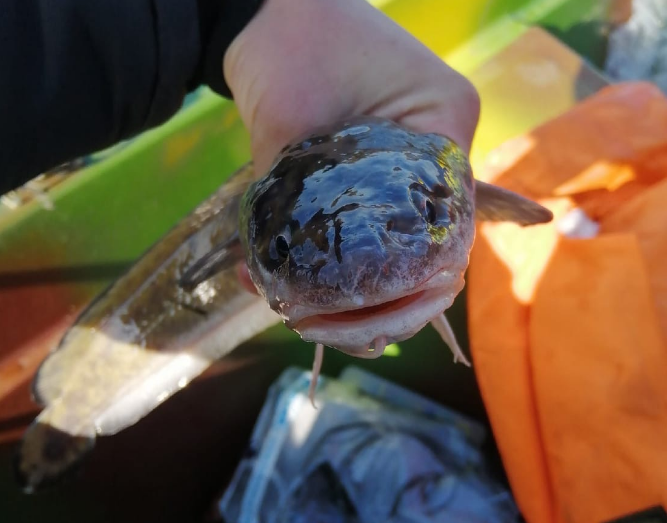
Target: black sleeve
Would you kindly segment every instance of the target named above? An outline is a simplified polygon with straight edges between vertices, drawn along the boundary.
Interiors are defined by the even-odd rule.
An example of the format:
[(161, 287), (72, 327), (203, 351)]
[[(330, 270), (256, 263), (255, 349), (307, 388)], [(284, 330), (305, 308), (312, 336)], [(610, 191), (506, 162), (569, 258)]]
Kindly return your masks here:
[(164, 122), (178, 110), (187, 91), (205, 83), (224, 96), (231, 97), (222, 74), (222, 57), (227, 47), (260, 6), (257, 0), (0, 0), (0, 195), (39, 174), (63, 162), (103, 148)]

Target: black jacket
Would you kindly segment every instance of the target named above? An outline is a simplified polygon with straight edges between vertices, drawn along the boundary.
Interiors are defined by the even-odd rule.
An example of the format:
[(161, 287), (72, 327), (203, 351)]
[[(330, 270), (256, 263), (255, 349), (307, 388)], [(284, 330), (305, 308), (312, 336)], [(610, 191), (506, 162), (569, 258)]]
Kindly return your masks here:
[(20, 185), (36, 175), (63, 162), (103, 148), (164, 122), (178, 110), (186, 93), (202, 84), (207, 84), (223, 96), (232, 97), (222, 76), (222, 61), (225, 50), (258, 8), (261, 0), (0, 0), (0, 195)]

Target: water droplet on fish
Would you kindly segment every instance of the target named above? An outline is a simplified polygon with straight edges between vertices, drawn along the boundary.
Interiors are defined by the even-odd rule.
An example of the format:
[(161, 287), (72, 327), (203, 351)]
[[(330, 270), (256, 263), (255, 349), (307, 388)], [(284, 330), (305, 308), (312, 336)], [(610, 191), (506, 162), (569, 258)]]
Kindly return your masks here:
[(360, 307), (364, 306), (365, 302), (363, 295), (355, 295), (352, 299), (353, 303), (356, 305)]
[(337, 133), (333, 136), (334, 140), (348, 136), (356, 136), (361, 134), (370, 132), (370, 127), (366, 126), (355, 126), (341, 131)]

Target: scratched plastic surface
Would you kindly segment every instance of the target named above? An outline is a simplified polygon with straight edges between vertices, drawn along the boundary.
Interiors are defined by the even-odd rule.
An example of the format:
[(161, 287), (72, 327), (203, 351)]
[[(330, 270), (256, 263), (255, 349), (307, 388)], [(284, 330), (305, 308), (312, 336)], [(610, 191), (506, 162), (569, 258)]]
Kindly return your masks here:
[[(310, 366), (312, 349), (280, 325), (266, 333), (208, 373), (217, 379), (202, 379), (137, 426), (101, 444), (80, 478), (59, 491), (24, 499), (14, 485), (9, 465), (14, 443), (37, 412), (27, 390), (36, 367), (80, 309), (185, 214), (212, 192), (233, 170), (249, 158), (248, 140), (233, 105), (203, 90), (191, 97), (189, 105), (167, 124), (132, 141), (88, 158), (87, 167), (24, 206), (0, 211), (0, 500), (0, 514), (11, 513), (10, 521), (41, 521), (48, 512), (50, 521), (182, 520), (192, 511), (201, 509), (225, 478), (209, 471), (234, 468), (269, 384), (288, 365)], [(594, 59), (601, 38), (590, 32), (580, 46), (575, 29), (599, 19), (606, 3), (593, 0), (512, 0), (508, 1), (430, 0), (376, 0), (383, 10), (472, 80), (480, 89), (484, 109), (472, 160), (476, 161), (509, 136), (522, 132), (571, 106), (577, 99), (575, 88), (584, 62), (569, 54), (572, 66), (561, 70), (552, 87), (566, 93), (556, 105), (512, 72), (500, 51), (524, 36), (531, 25), (540, 25)], [(360, 365), (478, 418), (485, 417), (472, 371), (451, 365), (436, 334), (427, 330), (401, 346), (399, 356)], [(462, 344), (465, 344), (464, 294), (449, 314)], [(326, 359), (324, 371), (335, 376), (350, 358), (330, 352)], [(560, 48), (548, 61), (557, 63), (566, 50), (553, 39), (548, 49)], [(167, 508), (159, 504), (175, 485), (181, 489)], [(500, 70), (504, 87), (501, 91), (492, 74)], [(542, 103), (522, 104), (527, 92)], [(229, 397), (243, 406), (230, 406)], [(227, 444), (219, 447), (222, 433)]]

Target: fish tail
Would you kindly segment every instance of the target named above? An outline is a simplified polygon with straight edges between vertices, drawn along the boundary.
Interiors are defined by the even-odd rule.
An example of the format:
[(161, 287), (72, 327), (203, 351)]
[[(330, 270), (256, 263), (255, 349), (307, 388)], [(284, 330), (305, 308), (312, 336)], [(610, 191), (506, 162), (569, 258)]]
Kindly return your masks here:
[(95, 435), (93, 430), (90, 435), (71, 435), (37, 418), (28, 428), (14, 457), (14, 468), (17, 481), (26, 493), (30, 493), (52, 484), (73, 472), (86, 454), (92, 450), (95, 442)]

